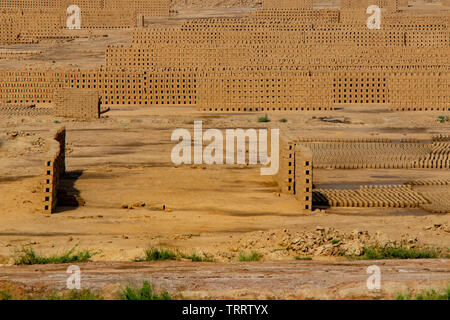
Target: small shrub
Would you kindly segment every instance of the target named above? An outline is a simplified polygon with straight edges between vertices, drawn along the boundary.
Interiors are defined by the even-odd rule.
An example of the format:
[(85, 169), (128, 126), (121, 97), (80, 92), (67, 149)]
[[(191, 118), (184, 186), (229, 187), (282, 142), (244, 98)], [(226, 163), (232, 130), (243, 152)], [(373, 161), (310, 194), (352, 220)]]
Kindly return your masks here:
[(449, 116), (439, 116), (438, 119), (439, 122), (442, 123), (450, 121), (450, 120)]
[(73, 248), (63, 253), (58, 255), (44, 256), (39, 254), (35, 252), (32, 246), (27, 247), (25, 245), (17, 254), (14, 261), (16, 265), (50, 264), (77, 263), (81, 263), (90, 261), (90, 258), (99, 253), (88, 250), (76, 251), (76, 247)]
[(149, 248), (151, 249), (146, 249), (144, 253), (144, 257), (140, 257), (135, 259), (136, 262), (153, 261), (175, 260), (176, 260), (178, 255), (174, 252), (168, 249)]
[(284, 123), (288, 122), (288, 120), (284, 118), (279, 121), (283, 123)]
[(335, 239), (331, 241), (333, 242), (332, 243), (333, 245), (341, 243), (340, 242), (340, 240)]
[(267, 114), (266, 113), (264, 117), (260, 117), (258, 118), (258, 122), (263, 123), (271, 122), (270, 121), (270, 119), (269, 119)]
[(255, 251), (250, 252), (252, 253), (246, 254), (242, 252), (239, 255), (239, 261), (242, 262), (249, 262), (260, 261), (261, 258), (260, 255)]
[(172, 299), (167, 291), (163, 291), (160, 293), (155, 292), (153, 287), (146, 280), (141, 288), (137, 288), (128, 286), (121, 292), (119, 296), (121, 300), (170, 300)]
[(312, 257), (304, 257), (296, 256), (295, 259), (298, 260), (312, 260)]

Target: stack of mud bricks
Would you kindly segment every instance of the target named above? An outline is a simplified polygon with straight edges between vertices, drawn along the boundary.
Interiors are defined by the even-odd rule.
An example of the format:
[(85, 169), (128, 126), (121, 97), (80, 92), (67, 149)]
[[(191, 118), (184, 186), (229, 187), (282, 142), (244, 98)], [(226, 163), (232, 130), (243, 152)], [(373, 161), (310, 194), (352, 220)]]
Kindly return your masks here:
[(263, 19), (275, 21), (284, 21), (288, 20), (293, 21), (297, 21), (305, 23), (310, 23), (312, 22), (320, 24), (333, 23), (339, 23), (340, 11), (339, 9), (324, 9), (318, 10), (308, 9), (290, 8), (286, 9), (286, 8), (277, 7), (272, 9), (266, 9), (266, 8), (253, 11), (250, 15), (258, 18)]
[(413, 190), (410, 185), (400, 185), (398, 186), (392, 185), (386, 186), (361, 186), (360, 189), (334, 189), (330, 190), (324, 189), (315, 189), (315, 201), (327, 204), (334, 207), (377, 207), (410, 208), (419, 207), (429, 202), (420, 194)]
[(436, 72), (431, 73), (423, 71), (419, 71), (412, 74), (409, 72), (397, 72), (389, 75), (388, 79), (391, 90), (390, 98), (391, 108), (395, 111), (450, 111), (450, 74), (443, 69), (437, 69)]
[(398, 141), (381, 139), (365, 138), (359, 138), (357, 139), (311, 139), (302, 140), (301, 144), (311, 150), (313, 154), (315, 168), (326, 169), (406, 169), (414, 168), (441, 169), (446, 169), (450, 168), (450, 142), (446, 141), (430, 141), (427, 143), (423, 141), (418, 141), (400, 140)]
[(279, 165), (279, 171), (274, 177), (280, 188), (282, 193), (295, 194), (295, 143), (283, 134), (284, 135), (280, 135), (280, 141), (279, 150), (280, 154)]
[(0, 43), (29, 43), (36, 42), (42, 39), (47, 39), (69, 37), (72, 35), (63, 35), (62, 30), (66, 28), (66, 21), (68, 17), (66, 10), (70, 5), (77, 5), (81, 10), (81, 28), (133, 28), (141, 25), (144, 16), (153, 16), (157, 17), (169, 15), (170, 5), (170, 0), (71, 0), (25, 0), (21, 1), (9, 0), (0, 0)]
[(263, 8), (266, 9), (287, 8), (311, 9), (313, 8), (313, 0), (264, 0), (262, 1), (263, 5)]
[(49, 142), (49, 149), (47, 157), (45, 161), (45, 170), (44, 193), (44, 197), (43, 212), (50, 215), (56, 207), (57, 203), (57, 197), (58, 189), (61, 177), (65, 174), (65, 147), (66, 131), (65, 127), (61, 127), (52, 134), (52, 138)]
[(350, 9), (363, 8), (365, 9), (372, 5), (376, 5), (383, 9), (386, 9), (390, 11), (397, 11), (399, 7), (408, 7), (408, 0), (341, 0), (341, 9)]
[(198, 90), (199, 94), (198, 108), (203, 111), (239, 111), (288, 111), (311, 110), (332, 110), (331, 101), (326, 99), (331, 95), (326, 91), (331, 89), (325, 78), (317, 77), (317, 73), (313, 73), (296, 68), (280, 67), (244, 67), (231, 69), (209, 70), (207, 77), (200, 77)]
[(274, 177), (280, 188), (282, 193), (294, 195), (299, 202), (300, 208), (306, 213), (312, 212), (313, 178), (313, 163), (312, 152), (307, 147), (297, 144), (289, 137), (284, 134), (280, 138), (280, 152), (279, 171)]
[(17, 43), (32, 43), (37, 42), (41, 39), (49, 39), (59, 37), (61, 36), (61, 22), (59, 17), (53, 11), (49, 11), (38, 9), (29, 9), (25, 10), (13, 9), (2, 9), (0, 6), (0, 43), (12, 44)]
[(311, 212), (312, 208), (312, 203), (313, 175), (313, 168), (312, 164), (313, 160), (311, 150), (304, 146), (297, 144), (295, 147), (295, 190), (295, 195), (300, 204), (300, 207), (307, 212)]
[(80, 119), (92, 119), (99, 118), (100, 112), (100, 104), (98, 91), (94, 89), (89, 90), (85, 89), (63, 88), (57, 91), (55, 95), (54, 114), (57, 117), (66, 117)]
[(63, 86), (67, 71), (62, 69), (21, 69), (15, 70), (0, 70), (0, 93), (0, 102), (16, 104), (25, 104), (32, 103), (47, 106), (52, 104), (55, 90)]
[[(199, 110), (223, 112), (232, 111), (332, 111), (335, 104), (383, 104), (397, 111), (447, 111), (449, 107), (448, 32), (449, 13), (429, 14), (412, 14), (383, 9), (383, 26), (381, 30), (368, 30), (366, 9), (370, 1), (358, 0), (343, 0), (341, 9), (312, 9), (309, 1), (266, 1), (264, 9), (258, 10), (244, 18), (215, 18), (191, 20), (176, 28), (134, 29), (131, 43), (126, 46), (110, 46), (106, 52), (106, 65), (94, 70), (34, 70), (39, 81), (20, 70), (0, 71), (5, 76), (0, 84), (0, 102), (17, 103), (51, 101), (53, 91), (61, 86), (61, 80), (71, 88), (99, 89), (104, 105), (177, 105), (196, 106)], [(115, 10), (123, 9), (124, 2), (118, 0), (104, 1), (84, 1), (79, 3), (83, 10), (93, 10), (99, 7)], [(387, 0), (374, 1), (384, 7), (403, 7), (405, 3)], [(53, 74), (62, 74), (61, 78), (55, 80)], [(421, 79), (425, 79), (422, 87)]]

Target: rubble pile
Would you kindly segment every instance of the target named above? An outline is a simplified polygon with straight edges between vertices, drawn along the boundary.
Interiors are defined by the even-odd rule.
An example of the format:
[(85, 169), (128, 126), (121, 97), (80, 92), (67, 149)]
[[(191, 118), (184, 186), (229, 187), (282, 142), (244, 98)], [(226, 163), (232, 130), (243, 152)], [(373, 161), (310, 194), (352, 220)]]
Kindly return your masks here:
[(405, 236), (400, 240), (394, 241), (389, 240), (386, 234), (379, 232), (372, 235), (367, 231), (359, 230), (355, 230), (349, 233), (340, 232), (332, 228), (322, 227), (318, 226), (315, 231), (307, 232), (297, 232), (293, 233), (286, 229), (266, 232), (261, 231), (247, 234), (238, 240), (233, 249), (236, 251), (255, 250), (264, 254), (286, 251), (289, 255), (306, 256), (328, 256), (363, 255), (365, 247), (371, 247), (400, 246), (410, 248), (419, 247), (419, 239)]

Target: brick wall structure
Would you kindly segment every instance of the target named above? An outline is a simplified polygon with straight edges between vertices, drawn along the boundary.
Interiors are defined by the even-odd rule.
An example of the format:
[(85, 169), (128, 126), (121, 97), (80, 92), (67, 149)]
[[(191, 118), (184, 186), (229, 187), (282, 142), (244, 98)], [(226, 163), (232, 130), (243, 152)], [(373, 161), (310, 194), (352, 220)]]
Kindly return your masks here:
[(65, 165), (65, 146), (66, 130), (64, 126), (52, 132), (52, 138), (48, 141), (49, 149), (45, 162), (44, 187), (43, 193), (44, 195), (43, 212), (47, 214), (51, 214), (57, 206), (57, 195), (61, 177), (64, 176), (66, 168)]

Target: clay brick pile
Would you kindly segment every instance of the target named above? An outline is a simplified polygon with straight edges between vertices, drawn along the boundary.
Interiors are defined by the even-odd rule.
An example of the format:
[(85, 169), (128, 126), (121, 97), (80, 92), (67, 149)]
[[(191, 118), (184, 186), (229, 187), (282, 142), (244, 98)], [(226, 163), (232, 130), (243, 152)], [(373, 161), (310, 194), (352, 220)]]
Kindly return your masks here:
[(430, 212), (435, 213), (450, 213), (450, 179), (436, 179), (430, 178), (428, 179), (421, 179), (409, 181), (404, 184), (406, 185), (410, 185), (414, 190), (422, 195), (428, 202), (421, 207)]
[(30, 51), (24, 50), (16, 50), (0, 49), (0, 60), (3, 59), (13, 60), (11, 59), (18, 60), (27, 59), (31, 57), (40, 55), (43, 51), (33, 50), (28, 50)]
[(427, 185), (419, 185), (413, 186), (414, 190), (419, 193), (426, 199), (427, 199), (427, 203), (423, 204), (421, 207), (426, 210), (432, 213), (450, 213), (450, 188), (448, 184), (444, 185), (431, 184)]
[(43, 211), (44, 213), (51, 214), (56, 207), (58, 190), (61, 178), (65, 173), (66, 168), (65, 165), (65, 143), (66, 131), (63, 126), (52, 133), (52, 139), (48, 140), (49, 150), (46, 157), (45, 164), (44, 190), (43, 191), (44, 196)]
[(361, 186), (360, 189), (314, 189), (313, 201), (317, 205), (325, 204), (334, 207), (379, 207), (402, 208), (416, 208), (428, 203), (428, 201), (420, 194), (412, 189), (412, 187), (407, 185), (402, 185), (398, 186)]
[(337, 140), (333, 139), (315, 141), (301, 142), (301, 144), (307, 147), (312, 151), (314, 166), (315, 168), (352, 169), (398, 169), (421, 168), (428, 168), (441, 169), (450, 168), (450, 142), (443, 142), (399, 141), (389, 140), (381, 142), (376, 139), (360, 140), (345, 139)]
[(9, 0), (0, 0), (0, 43), (33, 43), (45, 39), (60, 38), (71, 37), (63, 34), (62, 30), (66, 28), (66, 21), (69, 16), (66, 11), (69, 6), (76, 5), (81, 9), (81, 26), (83, 29), (128, 28), (132, 28), (136, 26), (137, 22), (137, 17), (149, 16), (160, 17), (169, 15), (170, 4), (170, 0), (74, 0), (54, 0), (50, 1), (46, 0), (25, 0), (21, 1)]
[[(47, 103), (52, 101), (55, 88), (61, 87), (90, 88), (98, 89), (104, 105), (136, 105), (195, 106), (203, 112), (330, 111), (341, 104), (383, 105), (395, 111), (450, 111), (449, 48), (448, 25), (450, 13), (445, 11), (435, 14), (403, 13), (395, 8), (406, 6), (404, 2), (386, 0), (378, 1), (381, 6), (390, 10), (383, 10), (383, 27), (379, 30), (368, 30), (366, 25), (368, 1), (343, 1), (341, 9), (313, 9), (310, 1), (288, 0), (282, 2), (266, 1), (263, 8), (242, 18), (211, 18), (189, 20), (180, 27), (139, 29), (134, 30), (130, 44), (125, 46), (111, 46), (106, 49), (106, 64), (95, 70), (32, 70), (43, 79), (35, 86), (34, 78), (23, 74), (24, 70), (6, 70), (6, 81), (0, 83), (0, 102), (19, 103)], [(113, 0), (81, 3), (88, 11), (99, 5), (116, 10), (123, 9), (122, 2)], [(54, 73), (63, 73), (55, 80)]]
[(450, 142), (435, 142), (432, 144), (432, 148), (431, 152), (421, 157), (418, 160), (414, 162), (414, 167), (422, 168), (445, 169), (450, 168)]
[(274, 179), (278, 184), (282, 193), (293, 194), (299, 202), (299, 207), (303, 212), (308, 213), (312, 212), (313, 200), (313, 161), (311, 151), (307, 148), (301, 145), (295, 144), (291, 138), (288, 135), (284, 134), (280, 137), (280, 147), (279, 170)]
[(269, 9), (286, 8), (291, 9), (289, 8), (296, 9), (312, 9), (313, 7), (313, 0), (263, 0), (262, 2), (264, 10), (265, 9)]
[(396, 208), (422, 208), (433, 213), (441, 213), (450, 211), (449, 181), (440, 179), (414, 180), (403, 185), (373, 186), (362, 186), (358, 189), (313, 189), (313, 169), (359, 169), (363, 168), (380, 169), (406, 169), (415, 168), (446, 169), (450, 168), (448, 157), (450, 150), (450, 144), (448, 135), (438, 135), (429, 140), (374, 138), (298, 138), (283, 132), (280, 138), (280, 165), (278, 174), (274, 178), (283, 193), (294, 195), (301, 202), (300, 206), (307, 211), (319, 206), (344, 207), (355, 207), (368, 208), (373, 207)]
[(98, 91), (96, 90), (77, 89), (69, 88), (64, 88), (57, 91), (55, 98), (54, 115), (57, 117), (65, 117), (83, 119), (92, 119), (99, 118), (100, 114), (100, 107)]
[(52, 115), (54, 110), (51, 108), (44, 108), (42, 107), (38, 108), (33, 105), (9, 105), (11, 104), (3, 105), (0, 104), (0, 118), (8, 118), (12, 116), (26, 116), (30, 117)]

